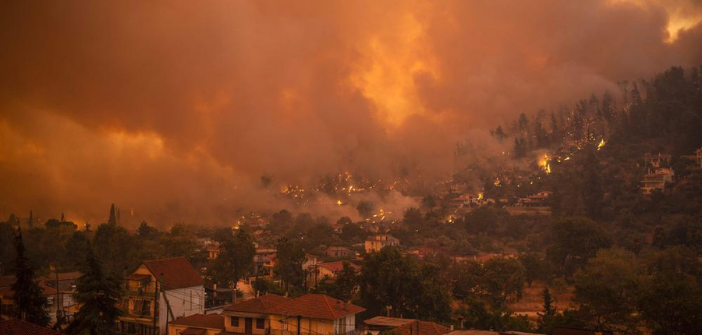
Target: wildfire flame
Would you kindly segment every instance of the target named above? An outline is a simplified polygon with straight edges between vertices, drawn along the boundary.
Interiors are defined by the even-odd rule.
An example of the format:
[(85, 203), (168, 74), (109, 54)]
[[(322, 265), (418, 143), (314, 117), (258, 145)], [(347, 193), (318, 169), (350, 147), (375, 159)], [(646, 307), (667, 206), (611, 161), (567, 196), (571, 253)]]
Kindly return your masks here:
[(606, 143), (604, 139), (602, 139), (600, 143), (599, 143), (597, 148), (598, 152), (602, 147), (604, 147)]
[(550, 162), (550, 158), (548, 154), (544, 154), (541, 158), (538, 163), (541, 168), (547, 173), (545, 174), (550, 174), (551, 172), (550, 165), (549, 160)]

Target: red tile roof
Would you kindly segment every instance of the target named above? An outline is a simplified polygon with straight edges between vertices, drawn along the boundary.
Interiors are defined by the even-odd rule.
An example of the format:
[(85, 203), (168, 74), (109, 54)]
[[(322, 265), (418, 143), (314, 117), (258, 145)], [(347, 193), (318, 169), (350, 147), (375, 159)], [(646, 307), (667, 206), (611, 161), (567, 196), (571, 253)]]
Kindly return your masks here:
[[(77, 272), (71, 272), (59, 273), (58, 276), (58, 280), (62, 281), (65, 280), (76, 280), (83, 275), (81, 272), (75, 271)], [(43, 278), (50, 280), (56, 280), (56, 275), (55, 273), (51, 273), (45, 277)]]
[(343, 264), (344, 262), (348, 263), (351, 268), (357, 271), (361, 270), (360, 269), (360, 266), (356, 265), (356, 264), (345, 261), (337, 261), (333, 262), (327, 262), (319, 264), (319, 267), (323, 267), (328, 269), (333, 272), (343, 271)]
[(334, 320), (347, 315), (356, 314), (365, 311), (364, 308), (321, 294), (307, 294), (278, 305), (270, 309), (268, 313), (283, 315), (292, 315), (306, 317), (316, 319)]
[(11, 319), (13, 320), (0, 321), (0, 334), (5, 335), (62, 335), (59, 332), (46, 328), (27, 322), (15, 319)]
[(163, 273), (163, 287), (168, 290), (198, 286), (202, 286), (204, 282), (202, 278), (185, 257), (177, 257), (172, 258), (144, 261), (143, 263), (147, 268), (158, 280)]
[[(416, 321), (414, 322), (405, 324), (394, 329), (393, 331), (399, 334), (404, 335), (441, 335), (450, 332), (449, 328), (432, 322), (424, 321)], [(419, 328), (419, 331), (416, 329)]]
[(207, 329), (193, 328), (190, 327), (185, 329), (178, 334), (183, 335), (204, 335), (207, 333)]
[(205, 315), (201, 314), (195, 314), (188, 316), (179, 318), (168, 323), (174, 325), (186, 326), (192, 328), (205, 328), (223, 330), (224, 328), (224, 316), (217, 314), (209, 314)]
[(383, 327), (398, 327), (402, 325), (417, 321), (414, 319), (409, 319), (390, 317), (381, 316), (377, 316), (363, 321), (366, 325), (370, 326)]
[(291, 300), (285, 297), (273, 294), (268, 294), (260, 297), (248, 300), (231, 305), (225, 308), (224, 311), (244, 312), (253, 313), (267, 313), (269, 309), (279, 304), (287, 302)]

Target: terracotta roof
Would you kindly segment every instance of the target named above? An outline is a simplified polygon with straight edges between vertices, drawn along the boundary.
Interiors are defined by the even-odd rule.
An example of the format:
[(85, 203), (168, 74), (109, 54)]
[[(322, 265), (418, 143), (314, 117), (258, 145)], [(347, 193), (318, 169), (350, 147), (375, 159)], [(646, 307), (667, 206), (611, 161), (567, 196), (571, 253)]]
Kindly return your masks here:
[(365, 311), (365, 309), (350, 303), (347, 303), (322, 294), (307, 294), (276, 306), (270, 309), (269, 313), (283, 315), (296, 315), (316, 319), (335, 320), (346, 315), (355, 314)]
[(11, 319), (13, 320), (0, 321), (0, 334), (7, 335), (62, 335), (59, 332), (23, 321), (15, 319)]
[(408, 323), (415, 322), (415, 319), (409, 319), (389, 317), (381, 316), (377, 316), (364, 321), (365, 324), (370, 326), (387, 327), (397, 327)]
[(192, 328), (190, 327), (185, 329), (178, 334), (183, 335), (204, 335), (208, 332), (207, 331), (206, 329), (196, 328)]
[[(38, 285), (43, 289), (43, 295), (52, 296), (57, 294), (57, 289), (48, 285), (44, 282), (39, 282)], [(14, 296), (14, 291), (11, 286), (14, 282), (7, 286), (0, 286), (0, 295), (4, 296), (8, 298)], [(58, 293), (69, 294), (73, 293), (73, 291), (65, 290), (58, 290)]]
[[(319, 264), (319, 267), (323, 267), (328, 269), (333, 272), (342, 271), (343, 269), (343, 265), (344, 261), (336, 261), (334, 262), (327, 262)], [(349, 262), (345, 262), (348, 263), (351, 268), (357, 271), (360, 270), (360, 266), (357, 265)]]
[[(440, 335), (445, 334), (450, 332), (450, 328), (431, 322), (421, 320), (410, 323), (405, 324), (394, 329), (394, 333), (395, 332), (402, 335)], [(416, 329), (419, 328), (419, 331)]]
[[(58, 273), (58, 278), (60, 281), (67, 280), (75, 280), (84, 275), (80, 272), (76, 271), (77, 272), (72, 272)], [(50, 280), (54, 280), (56, 279), (56, 275), (55, 273), (51, 273), (44, 278), (46, 278)]]
[(186, 326), (192, 328), (205, 328), (223, 330), (224, 328), (224, 316), (217, 314), (209, 314), (205, 315), (201, 314), (195, 314), (188, 316), (179, 318), (168, 323), (174, 325)]
[(144, 261), (143, 263), (148, 269), (157, 279), (163, 274), (163, 287), (167, 290), (197, 286), (201, 286), (205, 283), (197, 271), (196, 271), (185, 257), (177, 257), (172, 258)]
[(345, 251), (353, 251), (348, 248), (343, 246), (332, 246), (326, 249), (328, 250)]
[(267, 294), (259, 297), (234, 304), (229, 306), (224, 309), (226, 311), (244, 312), (253, 313), (266, 313), (273, 307), (291, 300), (285, 297), (273, 294)]

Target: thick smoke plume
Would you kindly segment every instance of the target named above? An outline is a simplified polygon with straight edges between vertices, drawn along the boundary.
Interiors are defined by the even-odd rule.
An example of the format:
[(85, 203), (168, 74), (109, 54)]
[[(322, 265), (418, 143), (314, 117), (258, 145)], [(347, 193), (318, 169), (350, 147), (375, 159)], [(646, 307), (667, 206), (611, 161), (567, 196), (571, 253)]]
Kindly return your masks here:
[(617, 81), (647, 77), (672, 65), (688, 66), (702, 64), (702, 5), (696, 0), (493, 1), (218, 1), (195, 3), (191, 1), (5, 1), (0, 8), (0, 215), (33, 211), (46, 218), (65, 212), (70, 220), (102, 222), (112, 201), (134, 217), (163, 225), (178, 221), (228, 223), (239, 210), (278, 209), (282, 203), (260, 184), (261, 175), (270, 176), (275, 184), (312, 183), (322, 176), (346, 170), (385, 181), (402, 174), (428, 181), (449, 177), (455, 167), (455, 144), (474, 139), (473, 147), (487, 146), (487, 129), (520, 113), (556, 107), (596, 91), (615, 90)]

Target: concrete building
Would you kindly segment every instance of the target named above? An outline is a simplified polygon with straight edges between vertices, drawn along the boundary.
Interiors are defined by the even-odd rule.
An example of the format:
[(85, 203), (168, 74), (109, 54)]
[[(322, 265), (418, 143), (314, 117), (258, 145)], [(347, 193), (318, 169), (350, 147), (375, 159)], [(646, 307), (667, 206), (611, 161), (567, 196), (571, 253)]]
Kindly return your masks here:
[(667, 183), (673, 183), (674, 171), (670, 168), (657, 168), (651, 172), (651, 170), (645, 175), (641, 181), (641, 191), (645, 194), (651, 194), (655, 190), (659, 190), (664, 191)]
[(325, 250), (325, 254), (330, 257), (337, 258), (351, 258), (355, 256), (355, 252), (352, 250), (345, 247), (339, 246), (331, 246)]
[(119, 320), (119, 328), (121, 332), (129, 334), (149, 335), (153, 334), (154, 325), (156, 325), (158, 334), (166, 334), (168, 321), (183, 317), (204, 313), (205, 295), (203, 280), (186, 258), (182, 257), (145, 261), (131, 274), (125, 278), (125, 294), (120, 305), (124, 314)]
[(367, 253), (375, 252), (379, 251), (383, 248), (389, 246), (399, 246), (400, 244), (398, 239), (390, 235), (386, 234), (380, 234), (382, 235), (377, 235), (369, 237), (365, 242), (364, 246)]
[(343, 302), (322, 294), (307, 294), (298, 298), (290, 299), (275, 295), (267, 295), (239, 303), (226, 308), (223, 313), (225, 320), (225, 332), (236, 334), (253, 335), (262, 335), (266, 334), (275, 335), (349, 335), (355, 333), (355, 315), (365, 310), (360, 307), (347, 302)]
[[(75, 292), (75, 282), (82, 274), (79, 272), (71, 272), (67, 273), (52, 273), (39, 279), (39, 284), (43, 290), (43, 294), (47, 299), (47, 305), (45, 309), (50, 319), (49, 324), (52, 325), (56, 323), (58, 315), (64, 316), (67, 322), (73, 321), (73, 315), (77, 312), (78, 307), (73, 299), (73, 295)], [(16, 311), (14, 303), (14, 292), (11, 287), (16, 282), (16, 277), (14, 275), (0, 277), (0, 317), (13, 318)]]

